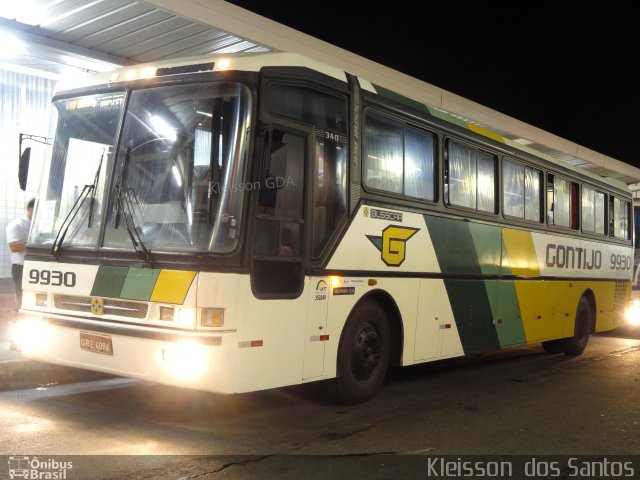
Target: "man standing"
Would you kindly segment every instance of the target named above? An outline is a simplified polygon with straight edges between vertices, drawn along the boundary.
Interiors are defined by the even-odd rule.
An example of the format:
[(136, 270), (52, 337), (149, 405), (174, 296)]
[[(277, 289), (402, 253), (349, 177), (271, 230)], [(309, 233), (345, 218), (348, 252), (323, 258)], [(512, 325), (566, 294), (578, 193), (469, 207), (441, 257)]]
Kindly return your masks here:
[(7, 241), (11, 252), (12, 266), (12, 275), (14, 282), (18, 306), (20, 306), (22, 301), (22, 279), (25, 251), (28, 236), (34, 207), (35, 199), (31, 199), (28, 203), (25, 215), (10, 222), (6, 227)]

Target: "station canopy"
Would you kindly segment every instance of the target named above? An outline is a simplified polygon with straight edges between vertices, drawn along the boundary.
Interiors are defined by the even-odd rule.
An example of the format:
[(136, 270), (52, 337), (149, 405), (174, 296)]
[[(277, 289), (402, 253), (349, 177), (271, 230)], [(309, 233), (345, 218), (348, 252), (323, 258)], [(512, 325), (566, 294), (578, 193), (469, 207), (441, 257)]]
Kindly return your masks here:
[[(301, 54), (318, 61), (333, 65), (375, 84), (395, 91), (448, 113), (471, 126), (492, 132), (525, 150), (531, 149), (595, 175), (615, 179), (630, 185), (640, 183), (640, 169), (567, 140), (429, 84), (411, 77), (221, 0), (23, 0), (19, 1), (3, 1), (0, 7), (0, 32), (8, 33), (20, 42), (21, 52), (12, 55), (0, 54), (0, 66), (29, 70), (34, 69), (53, 76), (82, 72), (107, 71), (118, 67), (190, 56), (244, 52), (282, 51)], [(6, 47), (8, 41), (0, 37)]]

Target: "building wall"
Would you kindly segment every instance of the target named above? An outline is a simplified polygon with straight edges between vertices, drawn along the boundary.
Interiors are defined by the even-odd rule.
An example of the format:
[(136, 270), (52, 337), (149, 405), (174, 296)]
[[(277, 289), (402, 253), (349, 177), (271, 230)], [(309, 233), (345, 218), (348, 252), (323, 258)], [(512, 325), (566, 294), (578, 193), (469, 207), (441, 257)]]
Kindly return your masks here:
[(23, 143), (23, 147), (32, 146), (29, 179), (26, 192), (21, 191), (18, 182), (19, 133), (26, 133), (45, 137), (51, 134), (52, 112), (50, 101), (53, 94), (55, 84), (54, 80), (27, 72), (10, 70), (8, 66), (2, 65), (0, 69), (0, 241), (0, 278), (10, 277), (11, 261), (6, 239), (6, 225), (14, 218), (23, 214), (27, 202), (36, 195), (39, 187), (39, 179), (44, 159), (50, 152), (50, 147), (37, 143), (28, 141)]

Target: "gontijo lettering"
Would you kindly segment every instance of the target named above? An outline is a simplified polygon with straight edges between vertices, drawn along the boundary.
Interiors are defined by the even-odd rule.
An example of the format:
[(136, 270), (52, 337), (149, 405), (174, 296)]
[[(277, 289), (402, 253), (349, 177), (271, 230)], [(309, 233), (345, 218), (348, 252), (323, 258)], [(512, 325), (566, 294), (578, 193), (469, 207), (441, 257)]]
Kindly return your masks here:
[(601, 250), (553, 244), (548, 244), (546, 248), (546, 263), (547, 267), (551, 267), (571, 269), (576, 269), (597, 270), (602, 268), (602, 254)]

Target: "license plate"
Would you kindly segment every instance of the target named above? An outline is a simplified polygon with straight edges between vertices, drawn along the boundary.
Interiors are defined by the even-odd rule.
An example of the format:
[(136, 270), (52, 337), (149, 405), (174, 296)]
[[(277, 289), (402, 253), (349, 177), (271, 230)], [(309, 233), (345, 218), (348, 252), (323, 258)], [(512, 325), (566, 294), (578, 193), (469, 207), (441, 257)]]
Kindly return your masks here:
[(113, 349), (111, 335), (107, 335), (85, 332), (80, 331), (80, 345), (81, 349), (92, 352), (107, 355), (113, 355)]

